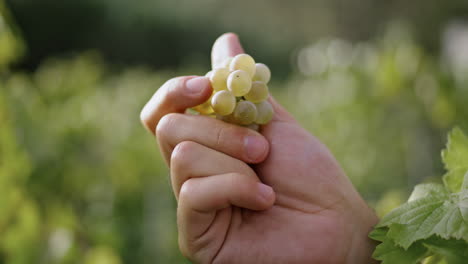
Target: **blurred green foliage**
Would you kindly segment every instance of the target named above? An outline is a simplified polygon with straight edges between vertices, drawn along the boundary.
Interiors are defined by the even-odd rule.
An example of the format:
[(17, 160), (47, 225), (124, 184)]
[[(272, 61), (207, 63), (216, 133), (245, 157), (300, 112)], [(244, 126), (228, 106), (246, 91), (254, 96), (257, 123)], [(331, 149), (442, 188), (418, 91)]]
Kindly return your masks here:
[[(5, 8), (1, 4), (0, 45), (0, 263), (16, 264), (31, 263), (84, 263), (88, 264), (153, 263), (184, 263), (177, 246), (175, 203), (171, 193), (167, 170), (159, 154), (153, 137), (143, 129), (138, 120), (140, 109), (160, 85), (170, 78), (182, 74), (203, 74), (206, 65), (189, 63), (178, 71), (154, 70), (136, 66), (117, 69), (107, 64), (98, 52), (89, 51), (70, 58), (47, 58), (32, 72), (7, 69), (25, 51), (18, 33), (12, 26)], [(426, 53), (402, 24), (394, 24), (380, 36), (368, 42), (361, 41), (353, 43), (332, 38), (316, 41), (292, 53), (293, 73), (283, 80), (276, 79), (272, 84), (272, 93), (309, 130), (328, 145), (362, 195), (383, 214), (402, 202), (414, 185), (424, 180), (439, 181), (443, 171), (439, 152), (444, 146), (446, 132), (455, 124), (468, 129), (468, 79), (460, 78), (467, 72), (465, 68), (452, 69), (449, 62)]]
[(208, 54), (213, 40), (222, 33), (229, 31), (241, 34), (244, 46), (257, 58), (268, 64), (275, 73), (275, 78), (284, 78), (291, 70), (288, 61), (291, 52), (300, 48), (305, 44), (330, 36), (357, 41), (371, 40), (385, 28), (388, 23), (396, 19), (407, 21), (420, 45), (434, 53), (440, 51), (439, 36), (444, 30), (446, 24), (455, 19), (466, 19), (468, 10), (468, 0), (414, 0), (410, 1), (402, 0), (383, 1), (367, 0), (297, 0), (293, 1), (273, 0), (239, 0), (235, 1), (223, 0), (73, 0), (5, 0), (9, 5), (20, 27), (25, 33), (25, 40), (30, 51), (21, 63), (21, 67), (33, 69), (47, 57), (74, 53), (89, 49), (98, 50), (106, 60), (113, 63), (138, 64), (147, 64), (157, 69), (178, 68), (191, 64), (209, 66)]

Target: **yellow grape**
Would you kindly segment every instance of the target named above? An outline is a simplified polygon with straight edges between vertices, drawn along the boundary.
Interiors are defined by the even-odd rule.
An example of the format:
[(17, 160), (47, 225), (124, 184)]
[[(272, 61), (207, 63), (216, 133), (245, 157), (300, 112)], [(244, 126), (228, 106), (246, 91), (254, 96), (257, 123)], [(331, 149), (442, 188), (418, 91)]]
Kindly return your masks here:
[(254, 83), (253, 81), (250, 91), (246, 94), (244, 95), (245, 99), (254, 103), (258, 103), (267, 99), (269, 94), (268, 88), (266, 84), (264, 82), (256, 81)]
[(257, 111), (256, 107), (252, 102), (246, 101), (240, 101), (235, 108), (233, 114), (234, 118), (238, 124), (244, 125), (248, 125), (254, 122), (257, 118)]
[(258, 131), (259, 131), (259, 125), (254, 123), (244, 126), (246, 127), (253, 130)]
[(255, 74), (255, 70), (256, 68), (254, 59), (251, 56), (247, 54), (239, 54), (233, 58), (230, 64), (230, 71), (242, 70), (248, 73), (251, 79)]
[(201, 114), (205, 115), (209, 115), (214, 113), (214, 111), (212, 107), (211, 106), (211, 100), (214, 94), (212, 94), (210, 98), (208, 100), (201, 104), (194, 107), (193, 109)]
[(231, 114), (222, 116), (223, 115), (218, 115), (217, 114), (216, 119), (221, 120), (225, 122), (234, 124), (236, 123), (232, 113)]
[(272, 120), (274, 113), (273, 108), (269, 102), (267, 101), (262, 101), (262, 102), (255, 104), (257, 111), (257, 117), (255, 121), (255, 123), (262, 125), (266, 124)]
[(215, 93), (211, 99), (211, 107), (213, 108), (214, 112), (222, 116), (231, 114), (233, 111), (236, 105), (236, 99), (234, 95), (230, 92), (226, 90), (222, 90)]
[(210, 79), (213, 89), (216, 91), (226, 90), (227, 88), (226, 82), (229, 75), (229, 70), (226, 68), (219, 68), (213, 70), (210, 76)]
[(252, 83), (251, 79), (247, 72), (246, 72), (242, 70), (237, 70), (231, 73), (230, 73), (227, 79), (227, 84), (228, 90), (232, 92), (234, 96), (238, 97), (247, 94), (250, 90)]
[(271, 72), (269, 68), (264, 64), (262, 63), (259, 63), (255, 64), (255, 68), (256, 66), (255, 74), (253, 78), (253, 81), (260, 81), (265, 83), (266, 85), (270, 80), (271, 76)]
[(205, 77), (211, 78), (211, 75), (213, 71), (211, 70), (205, 74)]

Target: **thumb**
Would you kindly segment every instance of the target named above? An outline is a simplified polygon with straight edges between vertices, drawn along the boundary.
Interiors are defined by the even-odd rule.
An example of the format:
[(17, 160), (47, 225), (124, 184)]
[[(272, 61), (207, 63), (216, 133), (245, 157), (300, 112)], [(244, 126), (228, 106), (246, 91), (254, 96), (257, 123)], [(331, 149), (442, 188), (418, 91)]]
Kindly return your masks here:
[(214, 69), (218, 66), (223, 63), (225, 59), (229, 57), (233, 57), (239, 54), (244, 53), (244, 51), (240, 43), (237, 35), (233, 33), (225, 33), (218, 38), (213, 45), (211, 57), (212, 61), (212, 68)]

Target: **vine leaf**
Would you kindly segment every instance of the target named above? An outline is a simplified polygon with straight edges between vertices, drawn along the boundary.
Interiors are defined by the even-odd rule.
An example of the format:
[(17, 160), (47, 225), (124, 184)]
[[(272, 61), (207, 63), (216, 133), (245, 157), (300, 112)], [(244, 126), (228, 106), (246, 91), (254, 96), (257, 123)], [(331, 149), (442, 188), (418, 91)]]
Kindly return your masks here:
[(462, 188), (464, 176), (468, 173), (468, 139), (464, 133), (458, 128), (454, 128), (448, 137), (447, 147), (442, 153), (442, 159), (445, 165), (447, 172), (443, 177), (444, 184), (453, 192), (459, 192)]
[(457, 264), (465, 263), (468, 258), (468, 139), (460, 129), (456, 128), (449, 135), (447, 147), (442, 153), (442, 158), (448, 171), (443, 178), (444, 184), (429, 183), (417, 185), (406, 203), (392, 211), (384, 217), (368, 237), (381, 242), (374, 252), (373, 257), (385, 264), (395, 263), (414, 264), (419, 263), (428, 256), (432, 257), (432, 261), (440, 260), (444, 263)]

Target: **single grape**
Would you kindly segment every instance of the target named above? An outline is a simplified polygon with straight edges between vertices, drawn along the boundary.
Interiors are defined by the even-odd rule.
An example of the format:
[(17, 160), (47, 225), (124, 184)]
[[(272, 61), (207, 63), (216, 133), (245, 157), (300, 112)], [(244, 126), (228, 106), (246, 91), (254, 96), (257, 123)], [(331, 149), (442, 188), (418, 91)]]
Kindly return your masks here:
[(230, 64), (230, 69), (231, 71), (242, 70), (248, 73), (251, 79), (255, 74), (255, 70), (256, 68), (254, 59), (249, 55), (247, 54), (239, 54), (233, 58)]
[(250, 91), (246, 94), (244, 95), (245, 99), (254, 103), (258, 103), (267, 99), (269, 94), (268, 88), (266, 84), (264, 82), (256, 81), (254, 83), (253, 81)]
[(243, 125), (248, 125), (254, 122), (257, 118), (257, 111), (256, 107), (252, 102), (246, 101), (240, 101), (235, 108), (233, 114), (234, 118), (238, 124)]
[(227, 88), (226, 82), (229, 75), (229, 70), (226, 68), (217, 68), (219, 69), (214, 69), (211, 74), (210, 79), (213, 89), (216, 91), (226, 90)]
[(221, 120), (228, 123), (235, 124), (236, 124), (233, 114), (231, 112), (231, 114), (223, 116), (221, 115), (216, 115), (216, 119)]
[(257, 111), (257, 117), (255, 121), (255, 123), (262, 125), (266, 124), (272, 120), (274, 113), (273, 108), (269, 102), (267, 101), (262, 101), (262, 102), (255, 104)]
[(211, 107), (213, 108), (214, 112), (222, 116), (231, 114), (233, 111), (236, 105), (236, 99), (232, 94), (232, 93), (226, 90), (222, 90), (215, 93), (211, 99)]
[(252, 83), (250, 76), (245, 71), (241, 70), (237, 70), (228, 75), (227, 84), (228, 90), (232, 92), (234, 96), (243, 96), (248, 93), (251, 87)]
[(211, 75), (213, 71), (211, 70), (205, 74), (205, 77), (211, 78)]
[(193, 110), (194, 110), (200, 113), (200, 114), (207, 115), (213, 114), (214, 112), (213, 108), (211, 106), (211, 100), (214, 94), (212, 94), (208, 100), (201, 104), (194, 107)]
[(253, 78), (253, 81), (260, 81), (265, 83), (266, 85), (270, 80), (271, 76), (271, 72), (269, 68), (265, 64), (261, 63), (256, 63), (255, 66), (256, 67), (255, 74)]
[(244, 126), (246, 127), (253, 130), (258, 131), (259, 131), (259, 125), (254, 123)]

